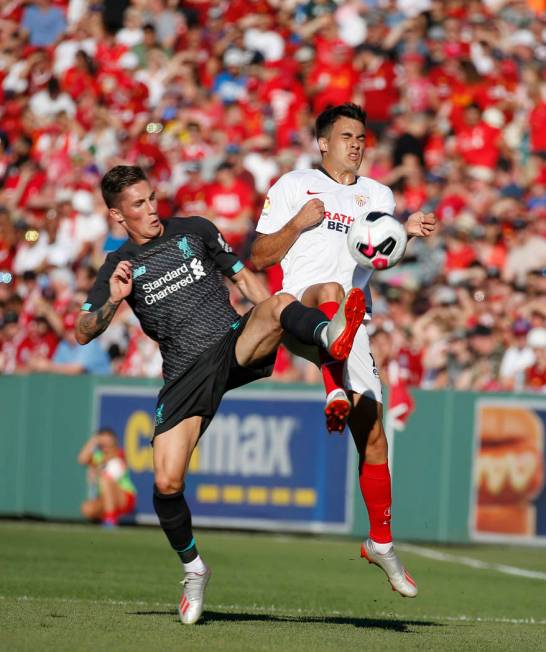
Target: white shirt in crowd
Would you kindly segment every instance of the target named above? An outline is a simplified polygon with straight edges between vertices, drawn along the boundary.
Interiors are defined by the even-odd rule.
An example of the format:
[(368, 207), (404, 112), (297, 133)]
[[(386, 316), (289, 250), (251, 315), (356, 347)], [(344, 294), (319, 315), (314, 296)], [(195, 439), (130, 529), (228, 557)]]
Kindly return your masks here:
[(59, 113), (64, 112), (71, 117), (75, 115), (76, 107), (70, 96), (66, 93), (60, 93), (56, 98), (52, 98), (46, 89), (33, 95), (30, 100), (29, 105), (32, 112), (36, 117), (52, 119)]
[(531, 348), (527, 346), (521, 348), (514, 346), (510, 346), (505, 352), (502, 359), (500, 369), (500, 377), (504, 380), (514, 380), (514, 390), (518, 391), (523, 389), (525, 382), (525, 371), (535, 363), (535, 356)]

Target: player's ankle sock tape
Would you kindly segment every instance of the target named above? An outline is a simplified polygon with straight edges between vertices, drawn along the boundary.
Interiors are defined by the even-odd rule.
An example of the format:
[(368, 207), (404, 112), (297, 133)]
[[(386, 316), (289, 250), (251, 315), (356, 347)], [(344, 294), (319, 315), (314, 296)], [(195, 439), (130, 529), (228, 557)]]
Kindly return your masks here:
[(191, 514), (183, 493), (179, 492), (171, 494), (161, 494), (154, 485), (153, 501), (154, 507), (161, 526), (172, 547), (177, 553), (183, 563), (188, 563), (194, 560), (198, 555), (197, 549), (193, 538)]
[(314, 344), (321, 346), (322, 344), (321, 334), (328, 323), (323, 312), (315, 308), (308, 308), (297, 301), (293, 301), (282, 312), (280, 316), (280, 322), (283, 329), (294, 336), (303, 343), (311, 345)]

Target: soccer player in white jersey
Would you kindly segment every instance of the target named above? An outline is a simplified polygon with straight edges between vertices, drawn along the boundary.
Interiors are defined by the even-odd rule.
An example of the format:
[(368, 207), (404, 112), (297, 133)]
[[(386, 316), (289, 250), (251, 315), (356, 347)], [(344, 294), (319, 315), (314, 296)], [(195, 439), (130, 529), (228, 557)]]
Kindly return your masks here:
[[(368, 284), (372, 272), (357, 267), (347, 248), (346, 235), (355, 216), (363, 212), (380, 211), (394, 215), (395, 205), (393, 193), (387, 186), (357, 174), (364, 157), (366, 113), (355, 104), (343, 104), (326, 110), (317, 117), (316, 134), (323, 163), (319, 169), (295, 170), (284, 175), (270, 188), (257, 228), (257, 238), (253, 246), (252, 259), (258, 270), (280, 262), (284, 273), (283, 291), (294, 295), (306, 305), (319, 308), (328, 316), (334, 312), (350, 287), (360, 287), (365, 291), (367, 305), (366, 320), (372, 316), (371, 296)], [(417, 594), (417, 586), (396, 555), (392, 543), (391, 526), (391, 481), (387, 460), (387, 442), (382, 423), (382, 397), (378, 371), (375, 367), (366, 330), (363, 323), (356, 336), (351, 354), (345, 363), (338, 364), (320, 353), (320, 361), (327, 394), (325, 411), (328, 430), (341, 432), (348, 422), (359, 456), (359, 480), (370, 523), (370, 534), (361, 545), (361, 556), (380, 567), (386, 574), (393, 588), (404, 596), (413, 597)], [(408, 236), (428, 236), (435, 230), (436, 216), (419, 211), (411, 215), (405, 223)]]

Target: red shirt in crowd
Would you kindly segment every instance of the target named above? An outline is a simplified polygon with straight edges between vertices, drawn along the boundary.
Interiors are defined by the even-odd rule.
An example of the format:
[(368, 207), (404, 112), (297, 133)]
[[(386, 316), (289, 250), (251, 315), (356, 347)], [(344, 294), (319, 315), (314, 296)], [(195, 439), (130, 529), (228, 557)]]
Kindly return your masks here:
[(546, 366), (536, 363), (526, 370), (526, 388), (534, 390), (539, 390), (546, 386)]
[(99, 97), (100, 91), (99, 86), (95, 77), (75, 66), (68, 68), (63, 76), (62, 81), (62, 87), (74, 100), (78, 100), (84, 92), (92, 92), (95, 97)]
[(546, 101), (543, 100), (535, 106), (529, 115), (530, 137), (531, 151), (536, 152), (546, 152)]
[(459, 195), (453, 194), (443, 196), (436, 209), (436, 215), (442, 220), (451, 221), (466, 205), (465, 199)]
[(397, 103), (399, 95), (396, 85), (396, 73), (394, 64), (389, 61), (382, 61), (377, 67), (369, 68), (361, 73), (358, 82), (358, 86), (362, 91), (364, 95), (364, 107), (367, 113), (368, 117), (371, 121), (384, 122), (390, 120), (392, 107)]
[(456, 143), (457, 151), (467, 165), (478, 166), (483, 166), (489, 168), (494, 169), (500, 155), (499, 143), (500, 137), (500, 130), (482, 121), (478, 124), (474, 126), (465, 125), (458, 130), (456, 134)]
[[(209, 185), (207, 192), (207, 203), (212, 215), (212, 219), (217, 218), (221, 218), (232, 220), (240, 216), (241, 212), (245, 209), (252, 208), (253, 204), (253, 193), (247, 184), (235, 178), (231, 186), (226, 186), (215, 181)], [(232, 232), (220, 228), (226, 240), (232, 247), (236, 248), (241, 245), (246, 235), (246, 229), (237, 230)]]
[(281, 149), (292, 145), (291, 136), (299, 130), (299, 114), (307, 103), (304, 88), (289, 74), (280, 71), (274, 78), (266, 82), (259, 92), (260, 100), (270, 107), (276, 124), (277, 145)]
[[(21, 195), (18, 203), (18, 207), (23, 208), (27, 206), (32, 197), (41, 192), (47, 180), (47, 176), (44, 170), (36, 168), (32, 173), (26, 182), (22, 181), (24, 184), (24, 189)], [(21, 177), (20, 170), (13, 167), (11, 172), (8, 176), (3, 187), (4, 190), (14, 190), (18, 187)]]
[(458, 246), (452, 248), (448, 247), (446, 251), (445, 264), (445, 268), (446, 272), (468, 268), (476, 259), (476, 254), (472, 246), (466, 243), (459, 243)]
[(423, 374), (422, 352), (408, 347), (404, 347), (400, 349), (398, 357), (398, 362), (408, 385), (413, 386), (420, 386)]
[(433, 134), (428, 137), (424, 150), (424, 157), (426, 166), (428, 170), (435, 169), (443, 163), (446, 157), (445, 146), (445, 137), (439, 134)]
[(175, 214), (183, 216), (202, 215), (206, 212), (207, 206), (207, 183), (203, 181), (195, 183), (190, 183), (182, 185), (178, 190), (175, 196)]
[(319, 113), (330, 105), (335, 105), (351, 101), (354, 88), (358, 79), (358, 74), (352, 62), (352, 50), (340, 39), (325, 38), (319, 34), (314, 40), (314, 44), (316, 55), (316, 60), (307, 80), (307, 86), (312, 93), (312, 101), (314, 113)]
[(29, 332), (25, 338), (20, 343), (17, 348), (16, 359), (18, 365), (27, 365), (31, 358), (44, 358), (51, 359), (58, 345), (59, 339), (53, 332), (50, 331), (44, 334)]

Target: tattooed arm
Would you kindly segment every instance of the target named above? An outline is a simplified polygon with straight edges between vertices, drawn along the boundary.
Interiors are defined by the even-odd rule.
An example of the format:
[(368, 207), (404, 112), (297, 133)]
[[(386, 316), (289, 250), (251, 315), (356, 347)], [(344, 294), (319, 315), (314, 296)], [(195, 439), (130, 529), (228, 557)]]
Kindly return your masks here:
[(106, 303), (94, 312), (81, 312), (77, 319), (75, 332), (77, 341), (82, 345), (86, 344), (106, 330), (122, 300), (129, 296), (132, 289), (132, 264), (128, 261), (121, 261), (116, 267), (109, 281), (110, 291), (110, 296)]
[(77, 318), (76, 327), (76, 338), (81, 345), (86, 344), (106, 330), (120, 303), (114, 303), (109, 299), (104, 305), (94, 312), (81, 312)]

